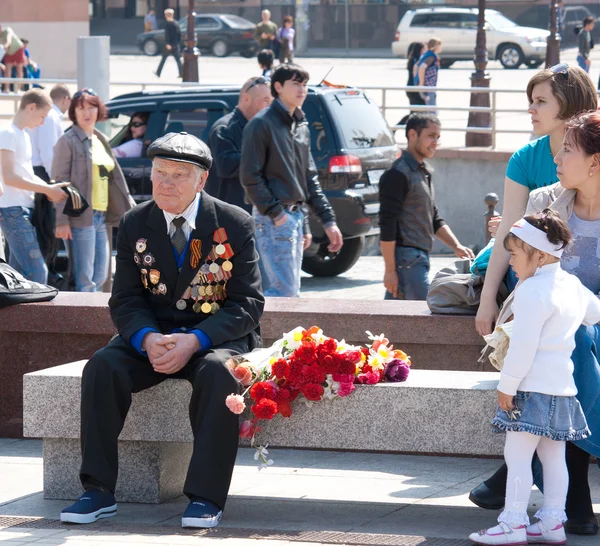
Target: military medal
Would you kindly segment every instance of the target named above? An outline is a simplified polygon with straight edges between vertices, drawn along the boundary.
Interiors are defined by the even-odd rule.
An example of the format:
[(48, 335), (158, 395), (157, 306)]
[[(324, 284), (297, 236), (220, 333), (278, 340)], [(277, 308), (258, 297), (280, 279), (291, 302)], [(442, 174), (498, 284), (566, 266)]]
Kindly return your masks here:
[(140, 259), (138, 255), (136, 254), (134, 254), (134, 261), (138, 266), (140, 263)]
[(199, 296), (203, 297), (206, 296), (206, 286), (202, 285), (198, 287), (198, 292)]
[(219, 304), (215, 302), (214, 301), (211, 305), (211, 313), (216, 313), (220, 308)]
[(226, 250), (224, 245), (220, 243), (215, 248), (215, 250), (216, 254), (220, 256), (225, 253)]
[(160, 279), (160, 271), (159, 271), (155, 269), (151, 269), (149, 273), (150, 282), (153, 284), (158, 284)]
[(211, 285), (207, 285), (205, 288), (205, 292), (206, 296), (212, 296), (214, 292), (213, 286)]
[(202, 256), (201, 251), (202, 241), (198, 239), (192, 239), (190, 243), (190, 264), (193, 269), (197, 268), (197, 267)]
[(231, 261), (227, 260), (223, 262), (221, 266), (224, 271), (227, 272), (231, 271), (233, 269), (233, 265)]
[(199, 295), (199, 288), (196, 284), (196, 286), (192, 287), (191, 292), (191, 297), (195, 299), (197, 299)]
[(176, 308), (181, 311), (185, 310), (187, 308), (187, 304), (185, 300), (181, 299), (176, 302)]
[(147, 289), (148, 287), (148, 281), (146, 276), (143, 272), (141, 275), (141, 280), (144, 287), (145, 288)]
[(210, 313), (212, 309), (211, 303), (205, 302), (201, 305), (201, 311), (206, 314)]
[(208, 263), (207, 265), (205, 262), (201, 267), (200, 270), (202, 273), (206, 275), (207, 274), (210, 272)]
[(147, 241), (148, 240), (142, 238), (137, 241), (135, 246), (138, 253), (144, 253), (147, 247), (146, 243)]
[(219, 271), (219, 265), (214, 262), (212, 263), (211, 263), (209, 267), (209, 271), (214, 274), (218, 273)]
[(181, 297), (182, 300), (186, 300), (190, 298), (191, 297), (192, 289), (189, 285), (187, 289), (186, 289)]
[(142, 260), (144, 265), (149, 266), (153, 265), (155, 263), (155, 259), (151, 253), (146, 253), (148, 254), (144, 254)]
[(202, 309), (202, 304), (198, 301), (196, 301), (193, 306), (192, 308), (195, 313), (200, 313)]
[(166, 295), (167, 291), (167, 286), (163, 283), (159, 283), (157, 289), (158, 287), (158, 292), (162, 295)]

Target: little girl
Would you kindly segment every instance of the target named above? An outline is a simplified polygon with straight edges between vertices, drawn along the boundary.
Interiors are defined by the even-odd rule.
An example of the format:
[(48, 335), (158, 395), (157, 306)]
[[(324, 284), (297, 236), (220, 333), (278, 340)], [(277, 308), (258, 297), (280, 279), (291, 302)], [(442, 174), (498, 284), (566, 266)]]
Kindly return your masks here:
[[(573, 378), (573, 364), (570, 357), (575, 346), (574, 335), (581, 324), (591, 325), (600, 321), (600, 300), (575, 277), (560, 268), (560, 259), (563, 249), (572, 241), (568, 226), (554, 211), (547, 209), (541, 213), (525, 217), (514, 224), (503, 243), (511, 257), (509, 261), (520, 281), (515, 291), (513, 304), (514, 322), (510, 341), (498, 387), (498, 411), (492, 422), (496, 431), (507, 431), (504, 454), (508, 469), (507, 487), (504, 510), (498, 518), (499, 525), (470, 535), (472, 542), (486, 545), (565, 544), (566, 538), (563, 523), (566, 519), (565, 506), (568, 484), (565, 450), (566, 441), (575, 441), (588, 437), (590, 433), (580, 405), (575, 396), (577, 392)], [(536, 451), (543, 465), (544, 499), (542, 508), (536, 513), (537, 523), (530, 525), (527, 510), (533, 480), (531, 467), (532, 457)]]

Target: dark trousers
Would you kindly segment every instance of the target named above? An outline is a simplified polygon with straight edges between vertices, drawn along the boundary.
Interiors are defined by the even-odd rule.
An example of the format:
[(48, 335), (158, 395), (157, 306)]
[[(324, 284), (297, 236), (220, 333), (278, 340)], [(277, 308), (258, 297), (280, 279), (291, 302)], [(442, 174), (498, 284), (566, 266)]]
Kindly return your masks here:
[[(566, 460), (569, 476), (569, 483), (566, 506), (566, 511), (568, 519), (583, 519), (595, 516), (594, 515), (588, 478), (590, 458), (590, 454), (582, 450), (572, 443), (567, 441), (566, 450)], [(499, 495), (505, 495), (506, 490), (507, 472), (507, 467), (505, 463), (489, 479), (484, 482), (489, 488)]]
[[(35, 209), (33, 222), (35, 227), (41, 251), (49, 270), (54, 270), (54, 265), (59, 246), (59, 242), (55, 236), (55, 210), (54, 206), (45, 195), (36, 192), (35, 199)], [(50, 182), (50, 178), (47, 172), (43, 166), (33, 166), (34, 174), (46, 182)]]
[(164, 49), (161, 60), (156, 71), (157, 77), (161, 75), (164, 65), (168, 57), (172, 54), (175, 59), (179, 72), (179, 76), (182, 77), (183, 73), (183, 68), (181, 60), (181, 49), (179, 45), (173, 46), (170, 50)]
[(226, 407), (225, 400), (229, 394), (238, 393), (238, 384), (223, 363), (232, 356), (249, 350), (245, 339), (219, 346), (203, 353), (196, 353), (182, 370), (171, 376), (155, 372), (147, 359), (128, 345), (120, 336), (115, 336), (107, 346), (94, 354), (85, 367), (82, 379), (81, 424), (82, 465), (80, 473), (82, 484), (97, 482), (114, 492), (118, 473), (118, 440), (131, 404), (132, 394), (152, 387), (171, 377), (187, 379), (194, 387), (188, 411), (194, 436), (193, 452), (183, 491), (190, 498), (197, 496), (211, 501), (223, 509), (226, 501), (238, 447), (239, 418)]

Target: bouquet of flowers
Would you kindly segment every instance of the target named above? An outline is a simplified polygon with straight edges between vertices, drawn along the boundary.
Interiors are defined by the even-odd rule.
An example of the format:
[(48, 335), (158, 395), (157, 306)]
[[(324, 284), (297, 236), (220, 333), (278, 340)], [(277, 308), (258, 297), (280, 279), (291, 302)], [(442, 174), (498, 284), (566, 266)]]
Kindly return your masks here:
[(383, 334), (376, 336), (366, 331), (371, 343), (363, 347), (350, 345), (325, 336), (320, 328), (314, 326), (307, 330), (299, 326), (286, 334), (270, 348), (262, 349), (230, 359), (226, 365), (245, 390), (240, 394), (232, 394), (227, 397), (226, 404), (231, 411), (237, 414), (247, 412), (248, 418), (243, 420), (240, 426), (240, 437), (251, 439), (251, 445), (256, 448), (255, 460), (260, 460), (259, 470), (274, 463), (268, 456), (267, 446), (255, 446), (255, 435), (260, 429), (260, 420), (270, 420), (278, 414), (287, 419), (293, 414), (292, 402), (300, 397), (309, 406), (322, 400), (332, 400), (349, 396), (355, 389), (355, 384), (376, 384), (382, 382), (401, 382), (407, 379), (411, 366), (410, 358), (403, 351), (393, 348)]

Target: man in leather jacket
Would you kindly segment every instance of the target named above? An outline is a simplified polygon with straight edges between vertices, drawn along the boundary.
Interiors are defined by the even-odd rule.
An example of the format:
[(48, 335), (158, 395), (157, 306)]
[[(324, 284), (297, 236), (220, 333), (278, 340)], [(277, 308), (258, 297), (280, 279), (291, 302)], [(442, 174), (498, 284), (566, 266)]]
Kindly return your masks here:
[(301, 108), (307, 95), (308, 72), (293, 64), (282, 64), (274, 71), (271, 81), (271, 93), (275, 99), (271, 105), (253, 118), (244, 129), (240, 170), (240, 180), (245, 190), (246, 198), (253, 206), (253, 215), (256, 225), (256, 242), (259, 255), (264, 295), (278, 297), (298, 297), (300, 288), (300, 273), (303, 250), (310, 245), (312, 238), (308, 230), (307, 207), (321, 220), (330, 243), (328, 248), (332, 252), (339, 252), (343, 243), (341, 232), (337, 226), (332, 208), (320, 186), (314, 161), (310, 149), (310, 135), (308, 122)]

